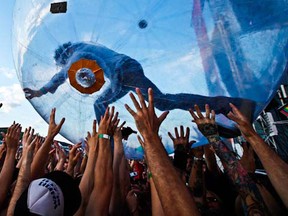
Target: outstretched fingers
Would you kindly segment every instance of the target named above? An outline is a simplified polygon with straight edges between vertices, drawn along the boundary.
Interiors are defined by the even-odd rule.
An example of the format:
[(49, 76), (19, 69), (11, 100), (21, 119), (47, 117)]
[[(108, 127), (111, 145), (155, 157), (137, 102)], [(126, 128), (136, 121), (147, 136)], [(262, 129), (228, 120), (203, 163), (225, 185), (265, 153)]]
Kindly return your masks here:
[(136, 92), (138, 96), (142, 109), (145, 108), (143, 109), (147, 109), (145, 101), (143, 96), (139, 88), (136, 88)]
[(134, 117), (136, 116), (136, 112), (135, 112), (129, 107), (130, 106), (126, 104), (124, 105), (127, 111)]
[[(159, 117), (158, 119), (159, 121), (160, 126), (164, 120), (165, 120), (169, 113), (169, 111), (167, 111), (163, 112)], [(153, 108), (154, 110), (154, 105)]]
[(168, 135), (173, 142), (174, 142), (175, 138), (169, 131), (168, 134)]
[(186, 127), (186, 131), (185, 138), (189, 139), (190, 133), (190, 128), (188, 127)]
[(126, 123), (126, 121), (124, 121), (119, 127), (121, 130), (123, 127)]
[(204, 116), (203, 116), (199, 107), (196, 103), (194, 106), (194, 108), (199, 118), (204, 118)]
[[(141, 108), (133, 93), (130, 93), (129, 95), (133, 103), (135, 108), (136, 108), (137, 112), (141, 110)], [(138, 91), (140, 91), (139, 89)]]
[[(149, 106), (148, 104), (149, 113), (155, 113), (154, 106), (154, 97), (152, 88), (149, 88), (148, 91), (148, 98)], [(164, 120), (163, 118), (162, 122)], [(168, 114), (167, 112), (167, 114), (166, 117)]]
[(205, 117), (207, 118), (210, 118), (210, 108), (208, 104), (205, 104), (205, 115), (206, 113)]

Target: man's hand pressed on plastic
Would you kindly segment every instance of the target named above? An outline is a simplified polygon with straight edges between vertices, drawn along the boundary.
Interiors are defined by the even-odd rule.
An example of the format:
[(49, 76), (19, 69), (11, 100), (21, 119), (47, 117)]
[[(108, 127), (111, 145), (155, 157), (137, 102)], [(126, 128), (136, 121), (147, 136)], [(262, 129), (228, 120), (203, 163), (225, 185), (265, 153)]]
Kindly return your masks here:
[(33, 99), (35, 97), (39, 97), (43, 95), (43, 93), (39, 90), (33, 90), (29, 88), (24, 88), (23, 90), (25, 94), (25, 97), (28, 99)]

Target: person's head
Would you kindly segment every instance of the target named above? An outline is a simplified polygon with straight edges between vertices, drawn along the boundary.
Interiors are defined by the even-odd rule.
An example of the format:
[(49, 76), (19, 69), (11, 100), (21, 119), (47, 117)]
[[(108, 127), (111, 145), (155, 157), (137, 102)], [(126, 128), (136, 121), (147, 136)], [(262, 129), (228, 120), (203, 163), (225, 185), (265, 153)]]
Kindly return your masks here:
[(56, 63), (58, 66), (62, 66), (66, 65), (66, 64), (68, 60), (71, 56), (73, 54), (72, 43), (70, 42), (68, 42), (61, 45), (55, 50), (54, 59)]
[(32, 181), (26, 190), (22, 194), (18, 200), (15, 208), (14, 215), (19, 215), (23, 216), (32, 215), (56, 215), (63, 216), (73, 215), (78, 209), (81, 203), (81, 194), (78, 186), (74, 179), (66, 173), (61, 171), (55, 171), (45, 175), (43, 178)]

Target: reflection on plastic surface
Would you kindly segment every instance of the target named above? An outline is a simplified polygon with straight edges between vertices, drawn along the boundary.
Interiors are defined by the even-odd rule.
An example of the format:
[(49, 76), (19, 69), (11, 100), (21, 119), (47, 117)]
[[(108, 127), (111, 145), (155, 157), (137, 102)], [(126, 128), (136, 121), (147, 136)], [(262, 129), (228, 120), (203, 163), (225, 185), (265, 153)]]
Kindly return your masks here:
[[(92, 120), (101, 116), (107, 106), (114, 105), (119, 112), (121, 120), (126, 120), (128, 125), (135, 129), (134, 121), (124, 107), (125, 102), (133, 107), (128, 92), (135, 92), (135, 87), (139, 87), (143, 93), (147, 93), (147, 88), (152, 87), (154, 91), (156, 111), (171, 110), (160, 131), (160, 135), (168, 152), (172, 152), (173, 145), (166, 133), (179, 125), (195, 127), (187, 110), (196, 103), (203, 107), (206, 102), (217, 112), (217, 123), (231, 130), (235, 129), (234, 124), (224, 116), (229, 112), (229, 102), (233, 103), (254, 119), (271, 99), (277, 89), (287, 62), (288, 4), (285, 0), (272, 1), (222, 0), (202, 0), (160, 1), (128, 0), (124, 1), (112, 0), (97, 0), (67, 1), (67, 12), (63, 8), (56, 13), (50, 13), (52, 1), (42, 0), (21, 1), (17, 0), (14, 11), (13, 50), (15, 64), (19, 79), (23, 88), (28, 88), (32, 91), (41, 89), (42, 96), (30, 99), (31, 103), (41, 116), (48, 122), (50, 111), (53, 107), (57, 107), (57, 118), (66, 118), (61, 134), (74, 143), (78, 142), (92, 126)], [(97, 90), (85, 94), (69, 82), (68, 72), (73, 64), (82, 59), (89, 60), (100, 67), (104, 74), (104, 81)], [(89, 66), (75, 71), (75, 84), (85, 89), (97, 84), (99, 80)], [(144, 155), (134, 133), (125, 145), (127, 156), (132, 158)], [(199, 140), (198, 145), (206, 142), (194, 127), (191, 131), (191, 139)]]

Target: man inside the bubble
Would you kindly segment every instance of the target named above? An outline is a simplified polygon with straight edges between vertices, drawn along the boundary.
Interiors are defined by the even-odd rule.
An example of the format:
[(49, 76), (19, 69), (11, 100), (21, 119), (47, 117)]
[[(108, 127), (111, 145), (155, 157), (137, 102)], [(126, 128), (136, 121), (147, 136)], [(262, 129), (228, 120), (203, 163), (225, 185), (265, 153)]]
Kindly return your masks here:
[[(193, 94), (184, 93), (172, 94), (161, 92), (154, 83), (145, 76), (143, 69), (140, 63), (134, 59), (126, 55), (118, 53), (100, 44), (96, 43), (79, 42), (77, 43), (68, 42), (60, 46), (55, 50), (54, 59), (57, 66), (61, 67), (61, 70), (53, 76), (49, 82), (39, 89), (34, 90), (28, 87), (28, 86), (23, 89), (27, 99), (32, 99), (49, 93), (53, 94), (59, 86), (65, 82), (68, 77), (68, 71), (72, 64), (82, 59), (93, 60), (103, 69), (105, 81), (109, 80), (109, 84), (102, 92), (96, 100), (94, 104), (94, 108), (97, 120), (100, 120), (100, 116), (103, 115), (108, 105), (116, 101), (124, 96), (130, 91), (135, 92), (135, 87), (140, 88), (142, 92), (147, 92), (148, 88), (152, 88), (154, 93), (154, 106), (161, 111), (177, 109), (187, 110), (197, 104), (201, 107), (205, 107), (205, 104), (209, 104), (212, 109), (218, 114), (226, 115), (231, 110), (227, 104), (232, 103), (239, 107), (250, 118), (256, 102), (247, 99), (226, 97), (224, 96), (211, 97)], [(82, 73), (80, 82), (84, 82), (91, 79), (88, 74)], [(146, 101), (148, 98), (147, 94), (143, 94)]]

